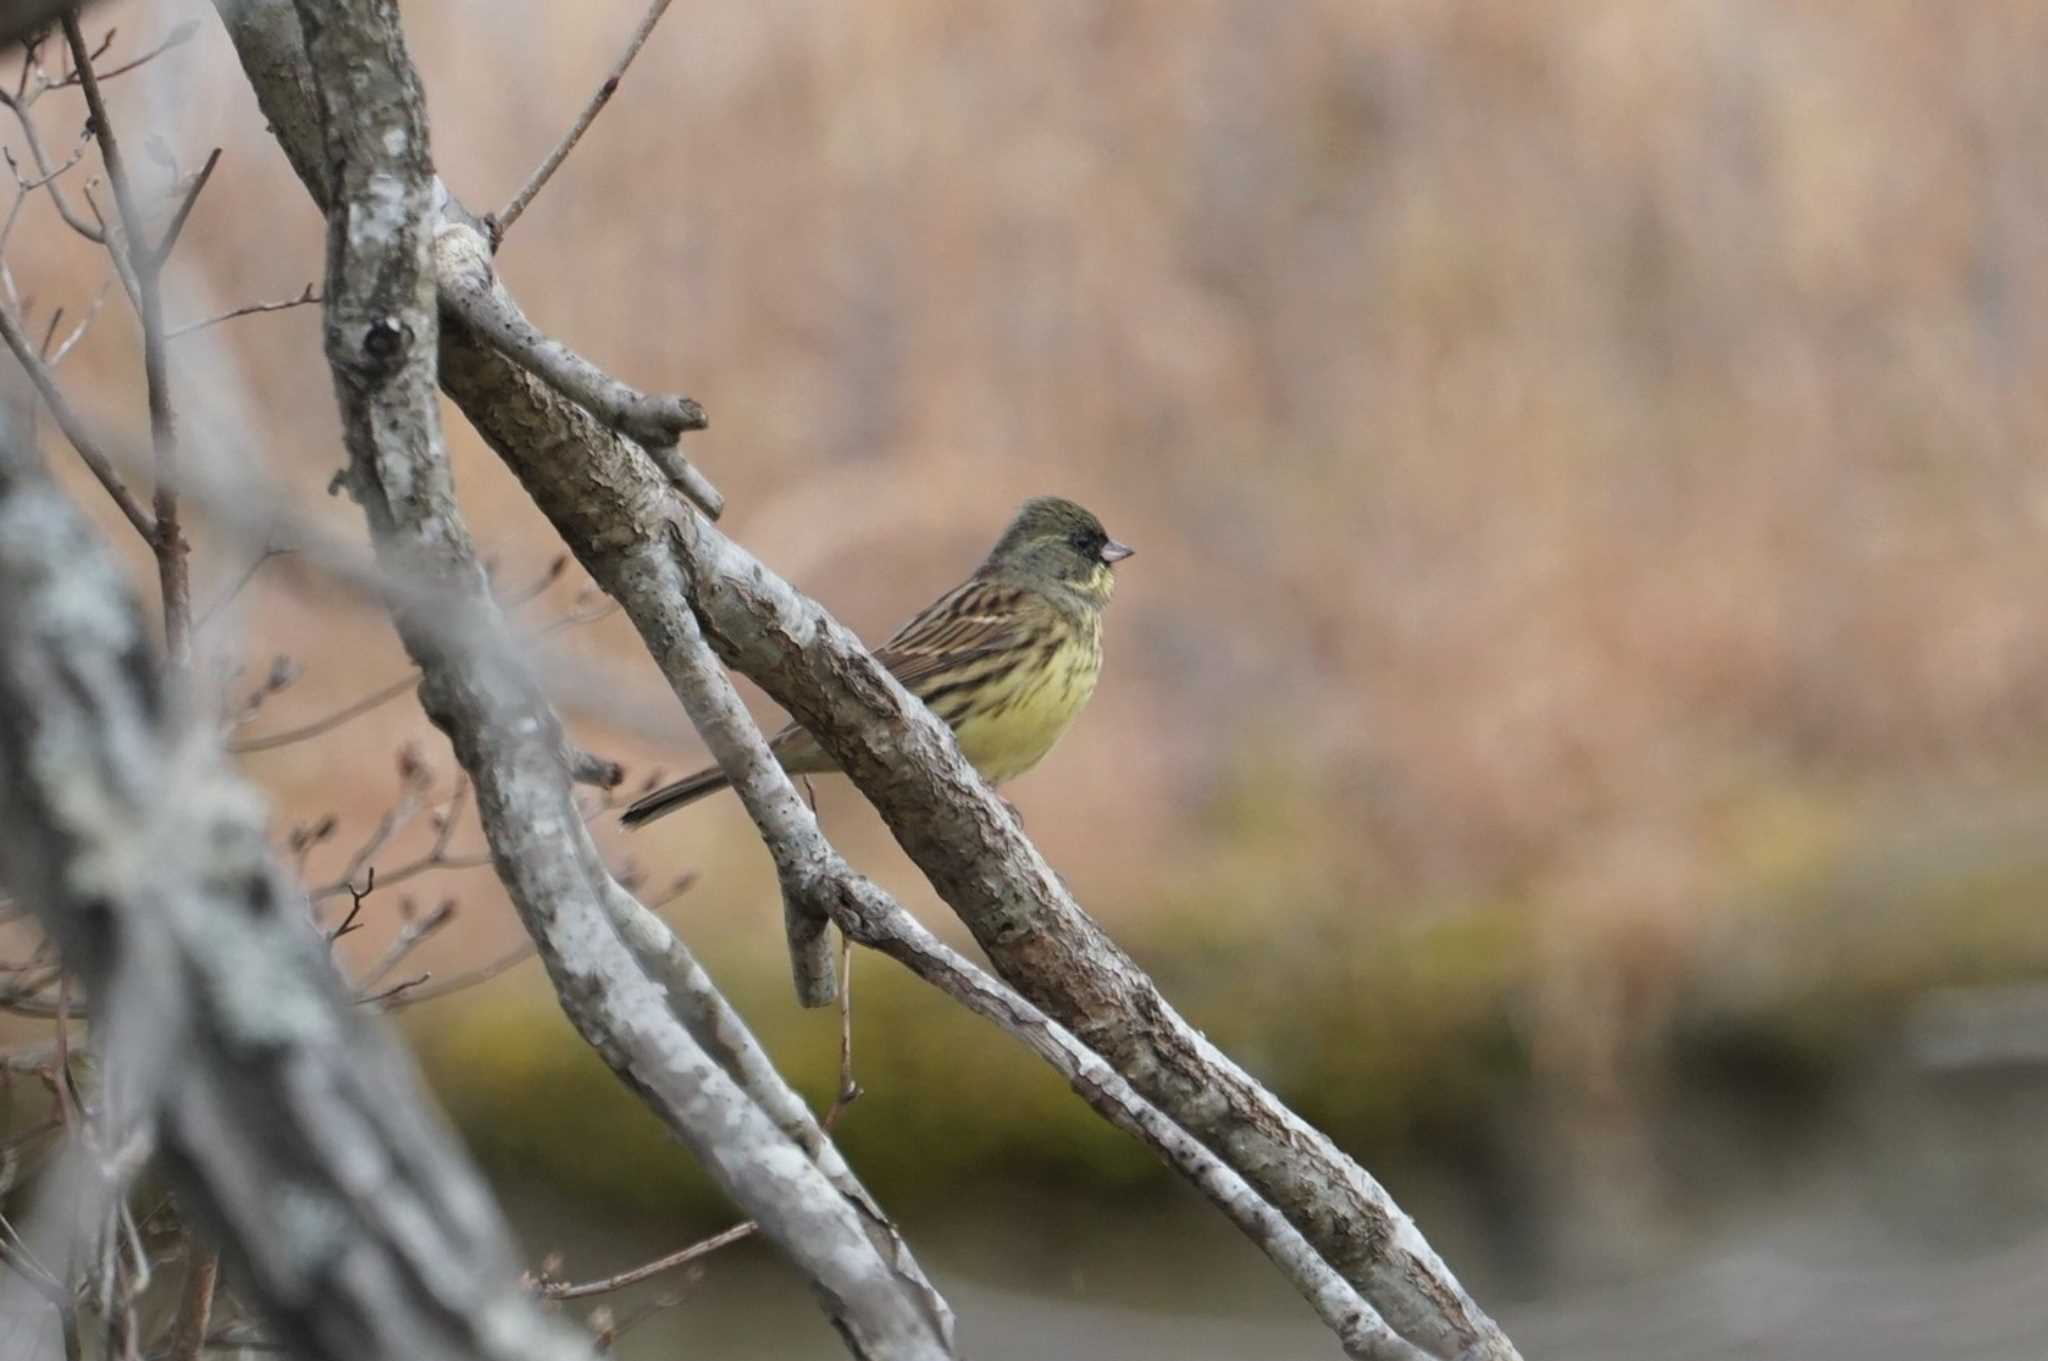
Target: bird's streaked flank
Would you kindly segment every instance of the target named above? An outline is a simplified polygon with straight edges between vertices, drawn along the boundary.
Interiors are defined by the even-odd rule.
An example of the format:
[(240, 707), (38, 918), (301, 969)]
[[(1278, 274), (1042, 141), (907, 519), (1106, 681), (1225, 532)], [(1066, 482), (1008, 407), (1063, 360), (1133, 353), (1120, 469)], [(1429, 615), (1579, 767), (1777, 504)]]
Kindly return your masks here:
[[(1102, 667), (1101, 618), (1115, 587), (1112, 565), (1133, 552), (1109, 536), (1095, 516), (1070, 500), (1044, 496), (1026, 501), (975, 573), (908, 622), (873, 654), (896, 678), (952, 728), (963, 755), (986, 780), (997, 785), (1030, 771), (1051, 750), (1091, 697)], [(635, 828), (728, 785), (715, 765), (647, 794), (625, 809), (623, 823)], [(770, 739), (771, 750), (791, 774), (836, 772), (837, 766), (808, 732), (792, 723)]]

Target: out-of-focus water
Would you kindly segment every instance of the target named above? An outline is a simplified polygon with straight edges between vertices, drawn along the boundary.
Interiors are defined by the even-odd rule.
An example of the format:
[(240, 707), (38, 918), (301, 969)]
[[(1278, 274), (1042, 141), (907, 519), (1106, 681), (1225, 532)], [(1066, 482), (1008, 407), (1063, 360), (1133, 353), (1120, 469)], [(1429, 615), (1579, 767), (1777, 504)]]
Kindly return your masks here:
[[(2048, 1355), (2048, 1079), (2012, 1073), (1880, 1083), (1846, 1101), (1825, 1127), (1762, 1142), (1743, 1111), (1687, 1118), (1613, 1166), (1654, 1165), (1657, 1185), (1621, 1195), (1611, 1186), (1552, 1187), (1519, 1207), (1442, 1178), (1390, 1178), (1432, 1238), (1529, 1358), (1859, 1361), (2039, 1361)], [(1261, 1257), (1203, 1204), (1176, 1195), (1176, 1204), (1140, 1212), (1054, 1200), (987, 1202), (903, 1215), (902, 1226), (958, 1314), (963, 1354), (983, 1361), (1105, 1358), (1111, 1361), (1288, 1361), (1339, 1356), (1332, 1339)], [(635, 1361), (688, 1355), (694, 1361), (823, 1361), (845, 1355), (799, 1282), (770, 1252), (754, 1244), (714, 1257), (677, 1306), (651, 1314), (624, 1333), (617, 1354)], [(520, 1207), (521, 1230), (534, 1250), (566, 1249), (570, 1276), (594, 1276), (653, 1256), (674, 1243), (649, 1224), (607, 1232), (569, 1213), (530, 1202)], [(624, 1319), (679, 1282), (612, 1295), (608, 1305)]]

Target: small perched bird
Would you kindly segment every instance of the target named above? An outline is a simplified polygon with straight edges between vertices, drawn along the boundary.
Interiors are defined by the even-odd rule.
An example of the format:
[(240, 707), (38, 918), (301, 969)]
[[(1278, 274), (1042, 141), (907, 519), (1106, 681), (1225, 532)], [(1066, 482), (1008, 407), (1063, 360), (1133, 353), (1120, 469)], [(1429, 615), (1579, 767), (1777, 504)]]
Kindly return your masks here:
[[(873, 654), (895, 677), (952, 728), (963, 756), (993, 785), (1029, 772), (1051, 750), (1092, 695), (1101, 669), (1101, 616), (1115, 589), (1111, 566), (1134, 552), (1108, 535), (1095, 515), (1073, 502), (1051, 496), (1026, 501), (975, 573), (908, 622)], [(625, 809), (623, 823), (634, 828), (728, 785), (725, 775), (714, 766), (647, 794)], [(791, 774), (836, 772), (838, 766), (807, 731), (792, 723), (772, 737), (769, 747)]]

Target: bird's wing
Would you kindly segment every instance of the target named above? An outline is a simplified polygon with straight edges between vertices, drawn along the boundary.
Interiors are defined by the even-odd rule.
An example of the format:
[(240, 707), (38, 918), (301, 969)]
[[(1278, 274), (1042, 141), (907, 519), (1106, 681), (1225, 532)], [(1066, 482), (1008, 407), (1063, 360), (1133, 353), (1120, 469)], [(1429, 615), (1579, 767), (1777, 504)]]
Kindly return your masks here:
[[(974, 662), (1028, 649), (1043, 626), (1049, 607), (1034, 593), (976, 577), (954, 588), (913, 618), (873, 652), (876, 659), (909, 690), (937, 708), (942, 718), (952, 720), (947, 699), (958, 687), (976, 684), (989, 670), (970, 671)], [(833, 770), (813, 735), (793, 721), (771, 737), (771, 745), (785, 765), (792, 770)]]
[(1019, 588), (976, 578), (956, 587), (908, 622), (873, 654), (910, 691), (922, 695), (934, 678), (985, 657), (1028, 646), (1036, 624), (1042, 622), (1043, 606), (1030, 593)]

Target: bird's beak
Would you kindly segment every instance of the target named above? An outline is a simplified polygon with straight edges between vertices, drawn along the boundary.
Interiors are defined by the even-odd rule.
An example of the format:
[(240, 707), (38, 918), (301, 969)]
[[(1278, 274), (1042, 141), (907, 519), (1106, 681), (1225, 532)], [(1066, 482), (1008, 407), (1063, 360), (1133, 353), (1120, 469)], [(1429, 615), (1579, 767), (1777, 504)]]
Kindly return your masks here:
[(1106, 541), (1100, 550), (1100, 559), (1106, 564), (1113, 564), (1133, 555), (1135, 550), (1113, 539)]

